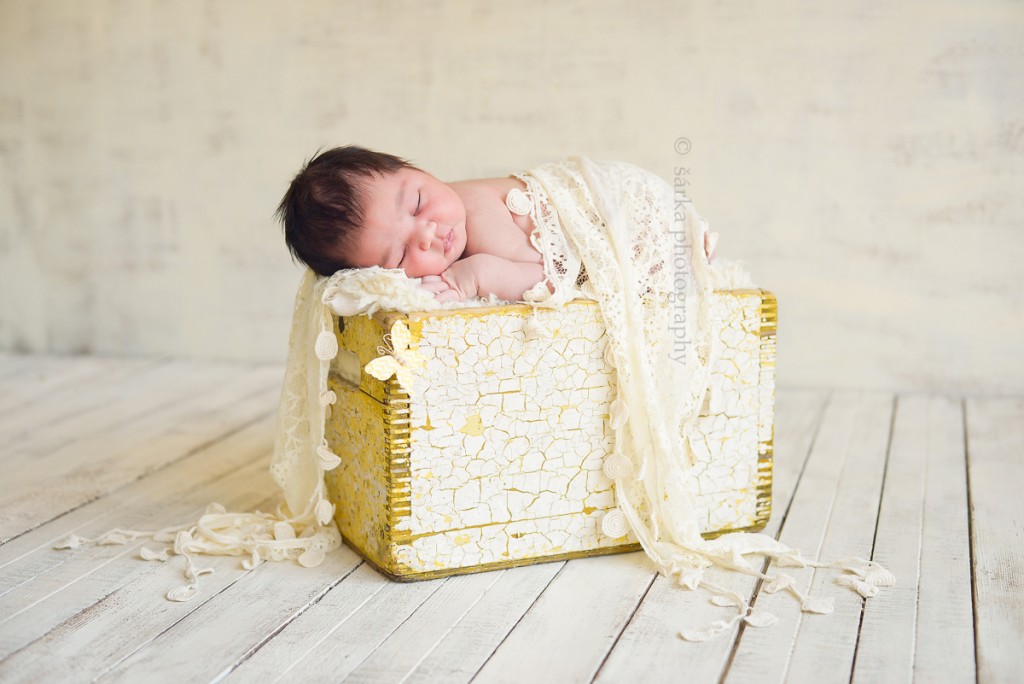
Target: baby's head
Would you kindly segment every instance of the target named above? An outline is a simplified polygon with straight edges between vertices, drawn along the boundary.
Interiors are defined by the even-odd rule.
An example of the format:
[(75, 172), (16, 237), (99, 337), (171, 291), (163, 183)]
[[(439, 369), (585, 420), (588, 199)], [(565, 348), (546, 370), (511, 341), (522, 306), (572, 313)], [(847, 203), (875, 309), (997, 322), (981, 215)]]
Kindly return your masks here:
[(277, 214), (283, 224), (286, 243), (292, 255), (320, 275), (328, 276), (339, 270), (364, 265), (353, 263), (351, 256), (355, 250), (366, 216), (365, 189), (375, 181), (404, 169), (416, 169), (409, 162), (398, 157), (354, 146), (347, 146), (330, 149), (319, 153), (309, 160), (292, 181), (277, 210)]
[(466, 210), (461, 198), (454, 188), (398, 157), (348, 145), (322, 152), (309, 161), (293, 180), (278, 209), (285, 231), (286, 242), (292, 254), (323, 277), (342, 269), (374, 266), (403, 269), (410, 278), (441, 274), (464, 253), (467, 245)]

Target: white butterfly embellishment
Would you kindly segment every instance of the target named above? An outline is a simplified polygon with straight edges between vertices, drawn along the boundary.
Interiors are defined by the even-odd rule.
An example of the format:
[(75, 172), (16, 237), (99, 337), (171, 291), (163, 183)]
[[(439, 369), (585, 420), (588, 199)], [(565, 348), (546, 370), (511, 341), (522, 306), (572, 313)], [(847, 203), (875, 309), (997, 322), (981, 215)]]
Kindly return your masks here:
[(424, 366), (424, 360), (417, 350), (412, 346), (412, 336), (407, 326), (402, 321), (398, 321), (392, 326), (391, 333), (384, 335), (385, 343), (390, 342), (392, 348), (378, 347), (378, 351), (381, 355), (366, 364), (365, 371), (372, 376), (382, 381), (386, 381), (394, 375), (403, 388), (410, 389), (417, 375), (415, 371)]

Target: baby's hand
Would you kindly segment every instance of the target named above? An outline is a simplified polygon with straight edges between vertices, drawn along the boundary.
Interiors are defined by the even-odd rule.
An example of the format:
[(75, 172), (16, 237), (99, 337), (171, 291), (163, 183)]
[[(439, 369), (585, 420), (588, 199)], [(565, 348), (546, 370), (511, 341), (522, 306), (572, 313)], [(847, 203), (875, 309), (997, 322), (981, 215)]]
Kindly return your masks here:
[(458, 301), (471, 298), (476, 296), (475, 278), (470, 274), (458, 272), (466, 270), (462, 267), (453, 271), (453, 267), (462, 262), (457, 261), (441, 275), (426, 275), (421, 278), (421, 288), (434, 293), (436, 298), (439, 302)]
[(442, 280), (439, 275), (426, 275), (421, 277), (420, 287), (434, 294), (439, 301), (448, 301), (452, 299), (450, 286)]
[(473, 255), (453, 262), (439, 277), (442, 283), (447, 286), (447, 289), (439, 289), (436, 294), (438, 301), (459, 301), (476, 297), (479, 293), (479, 283), (478, 270), (486, 265), (485, 260), (481, 259), (487, 255)]

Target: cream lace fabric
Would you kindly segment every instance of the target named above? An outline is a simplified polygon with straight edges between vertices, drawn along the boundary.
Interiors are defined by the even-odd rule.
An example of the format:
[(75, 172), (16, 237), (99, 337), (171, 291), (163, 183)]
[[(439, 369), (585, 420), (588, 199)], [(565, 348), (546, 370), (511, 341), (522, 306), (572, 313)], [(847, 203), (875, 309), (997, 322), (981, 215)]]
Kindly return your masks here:
[(555, 287), (552, 295), (542, 283), (524, 296), (538, 306), (559, 306), (579, 294), (599, 301), (609, 340), (608, 359), (617, 372), (617, 395), (609, 409), (616, 443), (604, 470), (614, 480), (619, 517), (613, 512), (604, 518), (605, 531), (614, 535), (629, 527), (662, 574), (675, 577), (687, 589), (705, 588), (716, 595), (716, 603), (737, 608), (734, 620), (679, 634), (687, 640), (702, 640), (725, 631), (742, 618), (753, 627), (774, 623), (774, 616), (753, 612), (740, 595), (705, 581), (704, 570), (713, 564), (765, 579), (765, 591), (787, 590), (807, 612), (831, 613), (831, 600), (812, 599), (796, 589), (794, 578), (783, 574), (768, 576), (754, 566), (748, 556), (773, 558), (777, 566), (838, 567), (850, 573), (837, 579), (867, 597), (894, 583), (894, 577), (874, 561), (851, 559), (827, 564), (810, 561), (766, 534), (734, 533), (709, 541), (700, 536), (695, 505), (684, 484), (694, 461), (691, 440), (717, 351), (718, 337), (710, 311), (712, 291), (724, 281), (737, 279), (737, 272), (712, 270), (702, 248), (707, 227), (687, 198), (674, 196), (672, 187), (653, 174), (630, 165), (575, 158), (520, 174), (534, 202), (534, 246), (543, 254), (546, 274)]
[[(749, 276), (736, 264), (709, 265), (702, 246), (707, 226), (685, 197), (674, 197), (672, 188), (657, 176), (632, 165), (573, 158), (516, 175), (526, 183), (535, 229), (530, 240), (543, 256), (545, 272), (554, 292), (543, 282), (524, 294), (524, 300), (536, 307), (559, 307), (580, 296), (598, 300), (609, 339), (607, 359), (617, 372), (617, 395), (610, 408), (615, 447), (604, 468), (615, 483), (617, 507), (603, 518), (604, 531), (615, 538), (631, 530), (659, 571), (689, 589), (705, 588), (715, 594), (715, 603), (736, 608), (734, 619), (679, 634), (687, 640), (702, 640), (727, 630), (740, 619), (755, 627), (772, 623), (775, 617), (750, 609), (741, 595), (705, 581), (704, 570), (715, 565), (763, 578), (765, 592), (788, 591), (807, 612), (831, 613), (831, 599), (813, 599), (796, 590), (794, 577), (761, 573), (748, 556), (773, 558), (778, 566), (839, 567), (848, 573), (836, 579), (867, 597), (895, 580), (876, 562), (853, 558), (826, 564), (809, 560), (765, 534), (733, 533), (708, 541), (701, 537), (694, 503), (685, 486), (693, 460), (690, 442), (717, 352), (717, 333), (710, 309), (713, 289), (749, 286)], [(340, 463), (323, 436), (326, 417), (337, 396), (326, 387), (330, 363), (338, 351), (333, 317), (370, 313), (380, 308), (408, 311), (495, 304), (499, 299), (441, 304), (401, 271), (373, 268), (341, 271), (326, 279), (306, 271), (296, 297), (271, 472), (285, 498), (275, 513), (228, 513), (215, 504), (198, 522), (149, 533), (115, 529), (97, 539), (68, 538), (62, 546), (74, 547), (84, 543), (122, 543), (142, 536), (173, 544), (160, 551), (144, 550), (143, 559), (166, 560), (171, 552), (185, 556), (187, 585), (167, 593), (170, 600), (186, 600), (196, 594), (197, 578), (209, 569), (195, 569), (193, 554), (247, 555), (246, 568), (265, 560), (295, 559), (311, 567), (341, 543), (322, 476)]]

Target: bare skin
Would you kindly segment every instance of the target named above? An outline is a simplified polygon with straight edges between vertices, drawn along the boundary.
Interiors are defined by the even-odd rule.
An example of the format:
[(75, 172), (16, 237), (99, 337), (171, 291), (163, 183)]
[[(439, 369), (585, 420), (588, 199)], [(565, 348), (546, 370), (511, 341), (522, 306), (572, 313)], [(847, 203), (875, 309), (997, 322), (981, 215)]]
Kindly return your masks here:
[(403, 169), (395, 173), (369, 181), (364, 188), (366, 209), (365, 223), (349, 256), (356, 266), (377, 266), (403, 269), (409, 277), (421, 278), (421, 287), (435, 294), (439, 301), (456, 301), (493, 294), (504, 300), (520, 300), (524, 292), (544, 279), (542, 257), (528, 240), (534, 226), (530, 217), (512, 214), (505, 204), (505, 196), (514, 188), (525, 190), (525, 184), (514, 178), (493, 178), (444, 183), (424, 172), (414, 169)]

